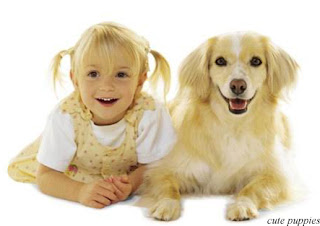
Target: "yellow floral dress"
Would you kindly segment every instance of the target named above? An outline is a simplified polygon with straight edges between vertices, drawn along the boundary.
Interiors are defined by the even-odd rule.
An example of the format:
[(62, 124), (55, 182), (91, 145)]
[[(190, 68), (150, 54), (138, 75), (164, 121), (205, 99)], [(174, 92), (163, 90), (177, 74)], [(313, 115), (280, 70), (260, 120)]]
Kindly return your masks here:
[[(83, 105), (78, 92), (74, 92), (63, 101), (60, 106), (62, 111), (71, 115), (73, 122), (75, 141), (77, 148), (76, 152), (64, 174), (73, 179), (80, 182), (88, 183), (98, 179), (106, 178), (112, 175), (121, 175), (129, 172), (137, 166), (136, 142), (138, 131), (138, 126), (145, 110), (155, 110), (155, 103), (153, 98), (147, 94), (143, 93), (136, 99), (133, 106), (129, 109), (124, 117), (126, 121), (125, 139), (119, 147), (113, 148), (100, 144), (94, 135), (92, 130), (91, 123), (92, 113)], [(36, 183), (36, 172), (39, 164), (36, 158), (41, 141), (41, 136), (20, 152), (11, 162), (8, 168), (8, 173), (10, 177), (17, 181), (24, 182)]]

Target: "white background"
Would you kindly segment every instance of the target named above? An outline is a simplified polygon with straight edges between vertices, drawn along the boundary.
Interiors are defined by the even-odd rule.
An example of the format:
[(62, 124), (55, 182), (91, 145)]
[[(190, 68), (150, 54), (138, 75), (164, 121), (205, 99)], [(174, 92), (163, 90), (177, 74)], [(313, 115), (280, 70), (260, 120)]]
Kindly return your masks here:
[[(178, 66), (183, 58), (197, 46), (211, 36), (231, 31), (255, 31), (271, 37), (273, 41), (287, 51), (301, 66), (298, 84), (291, 96), (291, 101), (284, 107), (291, 120), (294, 137), (297, 169), (308, 190), (303, 200), (292, 204), (279, 207), (271, 211), (263, 211), (258, 219), (240, 224), (261, 225), (267, 225), (268, 219), (284, 218), (286, 222), (290, 218), (320, 218), (319, 204), (320, 200), (319, 191), (320, 154), (319, 141), (319, 103), (320, 79), (319, 68), (320, 38), (319, 29), (320, 13), (315, 1), (257, 1), (231, 1), (227, 0), (213, 1), (165, 1), (138, 1), (107, 0), (101, 1), (30, 1), (1, 1), (0, 6), (0, 69), (1, 127), (0, 176), (1, 182), (0, 203), (1, 211), (0, 224), (15, 225), (139, 225), (163, 225), (167, 223), (158, 222), (146, 217), (146, 211), (132, 205), (134, 200), (129, 201), (99, 210), (91, 209), (78, 204), (49, 197), (41, 194), (35, 186), (15, 182), (7, 176), (7, 166), (10, 160), (26, 145), (39, 135), (44, 127), (47, 115), (58, 100), (53, 91), (48, 69), (52, 58), (58, 51), (71, 47), (77, 40), (83, 31), (93, 24), (105, 21), (114, 21), (125, 25), (150, 40), (151, 48), (161, 52), (171, 64), (173, 81), (176, 81)], [(226, 205), (230, 202), (230, 197), (215, 196), (217, 197), (188, 198), (183, 202), (184, 208), (182, 218), (167, 225), (224, 225), (239, 224), (225, 220)], [(175, 82), (171, 96), (177, 88)], [(63, 97), (59, 91), (59, 98)]]

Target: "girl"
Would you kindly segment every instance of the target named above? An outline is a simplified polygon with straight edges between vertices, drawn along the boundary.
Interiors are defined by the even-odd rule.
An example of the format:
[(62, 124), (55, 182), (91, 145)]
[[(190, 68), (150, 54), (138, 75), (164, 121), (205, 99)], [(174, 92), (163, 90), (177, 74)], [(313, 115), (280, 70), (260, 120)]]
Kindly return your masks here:
[(54, 82), (60, 79), (59, 69), (61, 59), (69, 53), (71, 60), (70, 76), (75, 88), (74, 92), (55, 107), (49, 117), (43, 134), (34, 142), (22, 151), (9, 165), (8, 173), (16, 181), (36, 183), (41, 191), (46, 194), (65, 199), (79, 202), (89, 207), (100, 208), (125, 199), (138, 188), (142, 181), (142, 176), (145, 169), (144, 165), (162, 158), (169, 152), (175, 141), (176, 137), (169, 115), (164, 107), (150, 96), (142, 92), (141, 89), (147, 77), (148, 65), (148, 52), (154, 56), (156, 64), (155, 70), (150, 79), (153, 86), (161, 76), (163, 78), (165, 93), (169, 90), (170, 70), (167, 61), (157, 52), (149, 49), (148, 42), (144, 39), (125, 27), (112, 23), (103, 23), (92, 26), (87, 30), (73, 48), (59, 52), (53, 60), (53, 68)]

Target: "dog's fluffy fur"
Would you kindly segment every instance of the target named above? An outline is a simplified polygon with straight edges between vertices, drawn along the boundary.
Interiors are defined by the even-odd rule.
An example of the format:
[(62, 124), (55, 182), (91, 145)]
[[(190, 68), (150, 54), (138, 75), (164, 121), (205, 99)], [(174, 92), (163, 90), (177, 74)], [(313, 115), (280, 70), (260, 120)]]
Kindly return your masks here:
[[(269, 208), (290, 198), (291, 194), (291, 189), (285, 167), (285, 158), (280, 157), (290, 150), (290, 136), (286, 117), (278, 110), (278, 102), (283, 96), (283, 92), (295, 83), (298, 65), (286, 52), (272, 44), (268, 38), (254, 33), (236, 33), (211, 38), (201, 45), (188, 56), (182, 64), (179, 75), (180, 87), (178, 94), (171, 104), (170, 110), (178, 135), (178, 140), (172, 152), (166, 157), (149, 168), (145, 175), (144, 183), (141, 187), (143, 198), (151, 200), (150, 213), (154, 218), (162, 220), (172, 220), (180, 217), (181, 207), (180, 200), (181, 194), (189, 193), (198, 194), (235, 194), (234, 202), (227, 207), (227, 218), (231, 220), (242, 220), (254, 218), (258, 215), (258, 210), (262, 208)], [(240, 79), (245, 81), (247, 87), (245, 91), (238, 95), (232, 92), (230, 83), (235, 79)], [(236, 98), (243, 101), (239, 105), (230, 103)], [(222, 57), (225, 61), (222, 66), (217, 60)], [(252, 62), (253, 58), (261, 60), (261, 65), (256, 61)]]

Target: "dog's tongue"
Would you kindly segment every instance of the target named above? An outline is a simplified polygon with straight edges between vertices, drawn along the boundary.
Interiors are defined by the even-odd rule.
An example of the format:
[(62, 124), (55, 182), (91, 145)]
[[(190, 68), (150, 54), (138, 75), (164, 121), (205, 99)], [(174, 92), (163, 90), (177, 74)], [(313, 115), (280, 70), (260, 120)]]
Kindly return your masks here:
[(237, 99), (231, 99), (229, 100), (229, 104), (231, 108), (231, 109), (236, 110), (242, 110), (246, 108), (247, 104), (247, 100)]

